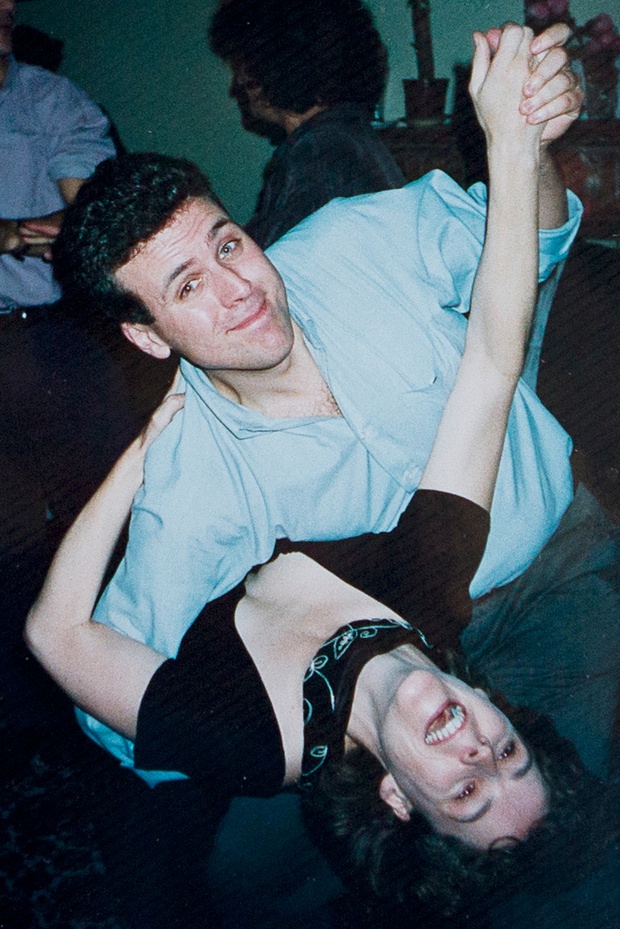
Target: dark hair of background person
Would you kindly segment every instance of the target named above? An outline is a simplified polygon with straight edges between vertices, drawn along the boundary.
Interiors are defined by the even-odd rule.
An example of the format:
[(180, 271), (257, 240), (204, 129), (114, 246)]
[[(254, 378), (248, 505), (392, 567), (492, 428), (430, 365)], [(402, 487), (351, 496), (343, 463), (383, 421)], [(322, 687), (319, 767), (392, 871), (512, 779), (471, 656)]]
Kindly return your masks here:
[(222, 206), (206, 177), (191, 161), (152, 153), (133, 153), (106, 160), (99, 164), (91, 178), (82, 186), (74, 203), (67, 209), (61, 231), (53, 247), (54, 271), (66, 297), (86, 306), (94, 306), (114, 322), (153, 323), (153, 317), (143, 303), (135, 296), (121, 289), (114, 280), (114, 272), (129, 260), (138, 245), (147, 241), (163, 228), (189, 198), (201, 198)]
[[(469, 917), (524, 890), (547, 897), (574, 887), (602, 865), (611, 843), (618, 837), (620, 818), (618, 814), (619, 785), (606, 785), (585, 769), (573, 745), (559, 735), (548, 718), (528, 708), (509, 706), (501, 695), (491, 693), (491, 699), (510, 719), (538, 765), (548, 792), (549, 813), (524, 841), (510, 847), (499, 847), (481, 851), (453, 837), (437, 833), (422, 814), (413, 812), (407, 824), (399, 821), (378, 793), (385, 770), (378, 760), (364, 748), (356, 747), (343, 760), (326, 766), (318, 783), (302, 793), (302, 806), (308, 831), (347, 885), (363, 895), (369, 892), (375, 900), (397, 908), (404, 906), (429, 918)], [(462, 670), (458, 676), (466, 679), (470, 675)]]
[(243, 64), (249, 78), (256, 82), (272, 106), (302, 114), (317, 104), (328, 107), (345, 102), (357, 103), (373, 111), (382, 94), (387, 74), (387, 53), (369, 12), (359, 0), (225, 0), (215, 14), (209, 32), (210, 48), (217, 56), (232, 64)]
[(13, 53), (18, 62), (42, 67), (54, 73), (58, 72), (62, 62), (64, 43), (61, 39), (56, 39), (33, 27), (19, 23), (13, 28), (12, 39)]

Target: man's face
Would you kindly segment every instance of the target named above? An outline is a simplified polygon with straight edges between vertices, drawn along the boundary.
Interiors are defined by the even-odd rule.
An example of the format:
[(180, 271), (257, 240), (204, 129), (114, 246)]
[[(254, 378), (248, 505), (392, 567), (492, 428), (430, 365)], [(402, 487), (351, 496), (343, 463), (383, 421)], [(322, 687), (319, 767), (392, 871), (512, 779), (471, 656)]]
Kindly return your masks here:
[(5, 56), (10, 54), (12, 50), (12, 33), (14, 22), (15, 0), (0, 0), (0, 56)]
[(236, 101), (239, 109), (243, 128), (250, 132), (267, 138), (275, 144), (280, 141), (285, 134), (281, 124), (282, 112), (270, 104), (261, 87), (248, 73), (242, 62), (231, 62), (232, 76), (228, 95)]
[(191, 199), (178, 210), (162, 230), (138, 248), (134, 255), (115, 274), (116, 283), (140, 298), (154, 317), (152, 325), (123, 323), (124, 334), (146, 352), (160, 358), (167, 357), (172, 349), (206, 371), (254, 371), (272, 369), (287, 358), (292, 348), (293, 334), (283, 281), (260, 248), (216, 205), (207, 200)]

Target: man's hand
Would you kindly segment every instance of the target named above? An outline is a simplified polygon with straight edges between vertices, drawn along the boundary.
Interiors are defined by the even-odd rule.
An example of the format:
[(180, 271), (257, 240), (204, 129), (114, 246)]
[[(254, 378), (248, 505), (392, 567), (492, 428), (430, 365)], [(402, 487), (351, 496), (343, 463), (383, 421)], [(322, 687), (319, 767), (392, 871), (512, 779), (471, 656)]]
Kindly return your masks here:
[(24, 247), (24, 243), (19, 231), (19, 224), (17, 220), (4, 219), (0, 219), (0, 254), (14, 253), (21, 254)]
[[(571, 30), (566, 24), (558, 23), (551, 26), (532, 40), (530, 48), (535, 64), (523, 87), (523, 99), (519, 108), (530, 124), (545, 123), (541, 139), (541, 143), (548, 143), (560, 137), (579, 116), (583, 104), (584, 94), (576, 76), (570, 68), (568, 56), (564, 47), (571, 34)], [(503, 29), (491, 29), (485, 34), (491, 53), (496, 53)]]
[(62, 210), (43, 217), (24, 220), (19, 224), (19, 234), (29, 256), (34, 257), (41, 257), (45, 260), (51, 260), (51, 247), (60, 231), (64, 214)]

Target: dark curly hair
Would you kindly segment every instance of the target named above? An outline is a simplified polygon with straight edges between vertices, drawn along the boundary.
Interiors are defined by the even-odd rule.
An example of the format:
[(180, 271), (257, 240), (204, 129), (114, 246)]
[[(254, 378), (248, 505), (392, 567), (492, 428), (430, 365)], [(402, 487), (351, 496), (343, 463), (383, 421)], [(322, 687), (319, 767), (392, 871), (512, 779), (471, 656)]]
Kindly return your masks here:
[(138, 246), (147, 241), (164, 227), (179, 208), (190, 198), (202, 198), (221, 205), (205, 175), (192, 162), (155, 153), (125, 154), (100, 163), (91, 178), (82, 186), (74, 203), (67, 209), (61, 231), (53, 247), (54, 271), (66, 297), (75, 304), (97, 309), (116, 322), (152, 323), (153, 318), (146, 306), (136, 297), (120, 288), (114, 278), (114, 272), (128, 261)]
[(525, 708), (509, 707), (499, 694), (492, 701), (507, 713), (529, 749), (547, 787), (550, 812), (524, 841), (514, 846), (480, 850), (435, 831), (423, 815), (413, 813), (408, 823), (401, 822), (379, 796), (379, 785), (386, 771), (368, 750), (356, 747), (341, 761), (327, 765), (318, 783), (302, 792), (302, 807), (310, 834), (326, 854), (347, 885), (391, 906), (414, 908), (421, 916), (445, 918), (477, 914), (483, 901), (486, 908), (524, 889), (547, 896), (569, 889), (600, 865), (610, 843), (618, 834), (618, 786), (605, 785), (585, 769), (571, 743), (560, 737), (547, 717)]
[(257, 82), (271, 105), (302, 114), (315, 105), (333, 106), (345, 102), (358, 103), (372, 112), (383, 92), (387, 73), (387, 54), (369, 11), (359, 0), (228, 0), (221, 4), (213, 19), (209, 34), (210, 47), (217, 56), (231, 63), (242, 63), (251, 79)]

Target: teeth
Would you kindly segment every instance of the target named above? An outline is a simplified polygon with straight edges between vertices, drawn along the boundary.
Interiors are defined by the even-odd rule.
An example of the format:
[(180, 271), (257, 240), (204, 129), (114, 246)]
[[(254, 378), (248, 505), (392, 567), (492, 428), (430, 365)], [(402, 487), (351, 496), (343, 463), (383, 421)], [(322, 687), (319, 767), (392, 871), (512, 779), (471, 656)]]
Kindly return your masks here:
[(454, 704), (449, 709), (450, 718), (441, 729), (427, 732), (425, 739), (425, 744), (435, 744), (444, 740), (460, 729), (463, 724), (465, 717), (464, 709), (459, 704)]

